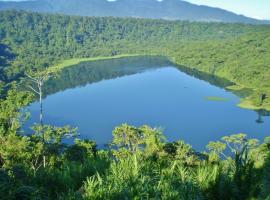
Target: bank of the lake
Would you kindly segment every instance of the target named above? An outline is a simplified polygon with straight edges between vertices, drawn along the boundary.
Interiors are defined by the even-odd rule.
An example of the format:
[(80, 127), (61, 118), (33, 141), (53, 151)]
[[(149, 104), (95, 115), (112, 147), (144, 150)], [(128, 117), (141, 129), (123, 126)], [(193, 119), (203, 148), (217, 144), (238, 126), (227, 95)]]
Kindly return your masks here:
[(229, 86), (225, 88), (232, 91), (238, 91), (249, 90), (251, 94), (246, 96), (246, 97), (241, 98), (241, 100), (238, 105), (240, 107), (244, 109), (261, 110), (263, 110), (270, 111), (270, 103), (262, 105), (263, 106), (258, 106), (254, 105), (252, 98), (251, 100), (252, 93), (256, 93), (257, 89), (255, 88), (246, 88), (245, 86), (241, 85), (231, 85), (233, 86)]
[[(139, 126), (147, 124), (153, 127), (161, 127), (170, 142), (181, 139), (191, 144), (195, 149), (204, 150), (207, 143), (218, 139), (223, 136), (241, 132), (247, 133), (250, 137), (262, 140), (268, 134), (269, 114), (240, 108), (235, 105), (240, 102), (240, 96), (226, 89), (232, 83), (225, 80), (181, 66), (175, 65), (163, 56), (133, 56), (114, 59), (101, 59), (63, 68), (59, 74), (54, 79), (50, 79), (44, 86), (44, 109), (45, 123), (57, 126), (69, 125), (79, 128), (80, 137), (97, 141), (101, 145), (111, 142), (111, 133), (113, 129), (123, 123)], [(29, 125), (38, 121), (38, 103), (33, 103), (30, 108), (32, 118)]]
[[(67, 59), (59, 62), (60, 63), (52, 67), (51, 68), (52, 71), (57, 72), (68, 67), (78, 65), (83, 62), (89, 62), (93, 61), (106, 60), (124, 58), (142, 56), (163, 56), (156, 53), (152, 53), (154, 54), (147, 54), (149, 55), (141, 54), (122, 54), (111, 56), (100, 56), (96, 57), (78, 58)], [(269, 111), (270, 111), (270, 103), (259, 106), (254, 105), (253, 101), (251, 97), (253, 95), (248, 95), (250, 96), (242, 97), (240, 103), (236, 104), (240, 107), (246, 109), (256, 110), (263, 109)], [(229, 80), (235, 85), (232, 85), (225, 88), (227, 89), (237, 91), (241, 90), (248, 89), (254, 93), (256, 92), (257, 88), (249, 88), (234, 81)], [(176, 57), (169, 56), (167, 55), (163, 57), (167, 57), (169, 61), (179, 66), (182, 64), (178, 62), (177, 62), (175, 58)], [(188, 65), (184, 66), (186, 67), (195, 70), (193, 69), (195, 68)], [(228, 77), (218, 76), (216, 77), (225, 78), (225, 79)], [(208, 73), (203, 71), (202, 71), (204, 73)]]
[(53, 69), (57, 71), (69, 67), (76, 65), (78, 65), (83, 62), (87, 62), (103, 60), (116, 59), (130, 57), (141, 56), (145, 56), (141, 54), (118, 54), (120, 55), (110, 56), (100, 56), (96, 57), (80, 58), (75, 58), (64, 60), (60, 62), (56, 66), (52, 67)]

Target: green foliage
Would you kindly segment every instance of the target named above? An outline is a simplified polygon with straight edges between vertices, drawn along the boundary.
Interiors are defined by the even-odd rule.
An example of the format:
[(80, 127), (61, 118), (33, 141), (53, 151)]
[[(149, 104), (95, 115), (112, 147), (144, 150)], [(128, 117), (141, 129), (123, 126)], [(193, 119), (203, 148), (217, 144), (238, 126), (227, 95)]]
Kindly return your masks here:
[(266, 137), (264, 141), (267, 145), (267, 146), (270, 150), (270, 136), (268, 137)]
[(22, 137), (17, 135), (13, 133), (12, 133), (5, 136), (1, 136), (0, 139), (0, 153), (1, 163), (1, 167), (6, 168), (11, 168), (14, 166), (20, 165), (22, 164), (26, 164), (29, 159), (29, 151), (28, 146), (30, 142), (28, 137)]
[[(147, 126), (137, 127), (124, 124), (114, 130), (114, 138), (113, 143), (118, 147), (106, 150), (97, 150), (95, 142), (76, 139), (74, 144), (64, 147), (62, 139), (68, 134), (73, 135), (75, 130), (67, 127), (36, 126), (34, 135), (28, 136), (21, 136), (14, 134), (3, 136), (1, 142), (0, 154), (3, 162), (0, 173), (0, 192), (5, 193), (6, 198), (35, 199), (164, 199), (247, 199), (261, 197), (266, 197), (270, 194), (267, 189), (269, 180), (264, 177), (269, 177), (268, 169), (269, 165), (269, 151), (267, 142), (257, 147), (257, 140), (247, 139), (245, 134), (231, 135), (222, 139), (227, 143), (217, 142), (210, 142), (208, 149), (217, 154), (225, 153), (227, 147), (232, 148), (233, 155), (228, 155), (224, 160), (216, 159), (214, 163), (207, 159), (207, 153), (202, 154), (194, 151), (191, 146), (181, 141), (167, 144), (162, 133), (159, 129), (153, 129)], [(264, 164), (255, 169), (256, 157), (249, 155), (256, 153), (263, 155), (262, 160)], [(44, 166), (43, 160), (43, 156), (47, 158)]]
[(62, 68), (60, 62), (64, 60), (73, 64), (79, 58), (110, 56), (125, 54), (148, 55), (161, 55), (169, 57), (176, 64), (181, 65), (227, 79), (245, 88), (251, 88), (253, 92), (241, 105), (246, 107), (265, 108), (270, 109), (270, 88), (269, 81), (270, 71), (267, 65), (270, 61), (269, 48), (270, 43), (269, 32), (269, 26), (219, 23), (204, 23), (181, 21), (173, 21), (141, 19), (118, 19), (107, 17), (74, 17), (59, 15), (52, 15), (13, 11), (1, 11), (0, 16), (0, 64), (1, 80), (7, 82), (18, 79), (27, 71), (46, 68), (59, 65), (56, 69)]
[(207, 147), (210, 151), (214, 151), (215, 153), (220, 154), (226, 149), (226, 144), (223, 143), (219, 141), (215, 142), (210, 142), (207, 146)]
[(42, 197), (39, 193), (39, 192), (36, 188), (29, 186), (24, 186), (20, 187), (14, 191), (14, 199), (30, 200), (35, 199), (41, 199)]
[[(77, 137), (76, 129), (68, 127), (55, 127), (47, 125), (35, 125), (33, 131), (22, 134), (21, 127), (27, 115), (22, 115), (21, 109), (29, 104), (34, 97), (28, 93), (18, 91), (14, 85), (8, 91), (5, 84), (5, 92), (1, 92), (0, 107), (0, 196), (7, 199), (261, 199), (266, 199), (270, 197), (269, 186), (269, 155), (270, 143), (268, 137), (260, 146), (258, 140), (250, 139), (244, 134), (240, 134), (223, 137), (221, 141), (210, 142), (208, 146), (209, 153), (196, 152), (191, 146), (183, 141), (167, 143), (161, 130), (147, 126), (137, 127), (124, 124), (114, 129), (112, 146), (104, 150), (98, 150), (94, 141), (78, 140), (68, 145), (64, 143), (66, 138)], [(175, 21), (74, 17), (10, 11), (0, 12), (0, 67), (1, 79), (7, 83), (24, 75), (24, 72), (36, 69), (43, 74), (45, 68), (57, 64), (62, 60), (79, 57), (110, 56), (118, 54), (152, 54), (169, 56), (173, 62), (189, 67), (185, 71), (197, 70), (222, 77), (255, 91), (248, 98), (254, 105), (262, 107), (269, 105), (269, 61), (269, 27), (234, 24), (206, 23), (196, 23)]]
[(142, 151), (145, 156), (154, 156), (161, 148), (162, 150), (162, 144), (165, 140), (165, 138), (161, 131), (158, 129), (152, 129), (151, 127), (147, 126), (143, 126), (138, 128), (127, 124), (124, 124), (116, 128), (113, 132), (114, 139), (113, 140), (112, 145), (117, 147), (119, 151), (113, 151), (115, 156), (120, 157), (127, 156), (136, 153), (142, 153)]
[(269, 199), (270, 195), (270, 154), (268, 151), (268, 153), (265, 164), (264, 163), (263, 170), (263, 176), (262, 174), (263, 180), (261, 193), (260, 195), (262, 199)]
[(19, 120), (27, 118), (27, 115), (24, 115), (20, 112), (19, 112), (21, 108), (29, 104), (33, 98), (33, 97), (30, 93), (18, 91), (15, 85), (16, 84), (13, 84), (11, 89), (7, 92), (7, 96), (3, 98), (0, 98), (0, 135), (6, 135), (12, 133), (16, 133), (19, 129), (21, 125), (21, 121)]
[(73, 17), (58, 15), (51, 15), (12, 11), (1, 11), (0, 16), (0, 50), (1, 54), (0, 69), (3, 81), (8, 81), (16, 79), (27, 71), (34, 69), (43, 69), (58, 64), (62, 60), (74, 58), (83, 58), (99, 56), (112, 56), (122, 54), (152, 54), (168, 56), (177, 64), (222, 77), (245, 87), (254, 89), (254, 93), (246, 100), (254, 106), (269, 107), (270, 86), (268, 79), (270, 74), (268, 65), (269, 61), (269, 26), (260, 26), (237, 24), (213, 23), (200, 23), (196, 22), (137, 19), (126, 19), (83, 17)]
[(65, 156), (67, 160), (81, 162), (81, 163), (85, 162), (88, 158), (97, 156), (97, 146), (95, 142), (93, 141), (88, 140), (84, 140), (76, 139), (74, 145), (68, 147), (65, 153)]
[(12, 190), (13, 183), (11, 178), (5, 170), (1, 169), (0, 170), (0, 196), (5, 200), (5, 199), (9, 199), (11, 194), (11, 188)]

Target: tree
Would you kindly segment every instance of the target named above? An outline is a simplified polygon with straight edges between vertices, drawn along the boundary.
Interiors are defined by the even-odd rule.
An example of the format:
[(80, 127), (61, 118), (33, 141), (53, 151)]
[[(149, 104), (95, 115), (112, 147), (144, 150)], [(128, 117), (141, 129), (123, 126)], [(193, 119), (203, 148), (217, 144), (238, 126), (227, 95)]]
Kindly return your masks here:
[(268, 148), (270, 149), (270, 136), (266, 137), (264, 141)]
[(235, 134), (230, 136), (226, 136), (221, 139), (226, 142), (226, 146), (229, 147), (229, 148), (234, 155), (234, 159), (233, 180), (235, 182), (236, 188), (236, 197), (239, 199), (247, 199), (249, 195), (252, 191), (251, 189), (253, 188), (257, 189), (257, 185), (255, 185), (256, 175), (254, 172), (254, 161), (252, 158), (251, 154), (251, 150), (256, 148), (258, 146), (259, 142), (258, 140), (254, 139), (248, 139), (246, 134), (241, 133), (239, 134)]
[(138, 150), (144, 151), (145, 156), (146, 155), (152, 155), (152, 154), (157, 152), (162, 149), (162, 146), (165, 140), (165, 138), (161, 130), (160, 129), (152, 128), (148, 126), (135, 127), (127, 124), (124, 124), (120, 126), (115, 128), (113, 132), (113, 136), (114, 136), (112, 144), (117, 146), (119, 148), (124, 148), (130, 152), (133, 153), (140, 151)]
[(254, 148), (258, 145), (259, 141), (256, 139), (247, 139), (247, 135), (242, 133), (239, 134), (235, 134), (230, 136), (226, 136), (221, 139), (226, 142), (227, 146), (231, 151), (232, 152), (236, 155), (237, 154), (242, 154), (242, 152), (246, 152), (245, 149), (249, 149)]
[(82, 163), (86, 161), (90, 158), (96, 158), (97, 154), (97, 146), (95, 142), (94, 141), (86, 140), (75, 139), (75, 144), (71, 146), (69, 146), (65, 152), (65, 158), (71, 161), (78, 161)]
[[(61, 127), (55, 127), (47, 125), (36, 125), (32, 128), (35, 132), (32, 136), (31, 134), (32, 149), (33, 153), (32, 154), (32, 167), (35, 171), (36, 170), (40, 168), (42, 162), (44, 168), (46, 167), (46, 163), (51, 161), (52, 165), (54, 161), (55, 162), (54, 158), (58, 159), (58, 158), (62, 152), (64, 147), (63, 141), (64, 139), (73, 138), (77, 136), (77, 129), (75, 128), (70, 128), (69, 126)], [(52, 158), (48, 161), (46, 161), (46, 157)], [(43, 160), (41, 158), (42, 156)]]
[(25, 73), (25, 75), (33, 82), (36, 87), (36, 88), (31, 85), (28, 85), (28, 86), (33, 92), (37, 94), (39, 98), (40, 110), (40, 125), (43, 126), (43, 90), (44, 83), (51, 77), (52, 71), (53, 70), (41, 70), (43, 71), (38, 71), (29, 73)]
[(7, 135), (11, 133), (17, 133), (17, 132), (20, 128), (22, 123), (21, 119), (27, 118), (27, 113), (23, 114), (23, 112), (21, 112), (21, 108), (26, 106), (32, 101), (33, 97), (29, 92), (25, 92), (19, 91), (17, 89), (17, 84), (13, 83), (10, 90), (7, 92), (6, 97), (2, 98), (0, 98), (0, 135)]
[(7, 168), (11, 168), (18, 165), (27, 165), (27, 163), (29, 156), (28, 148), (29, 146), (29, 138), (25, 136), (25, 137), (18, 136), (17, 134), (13, 133), (10, 134), (6, 136), (0, 136), (0, 158), (2, 165), (0, 167)]
[(207, 148), (211, 151), (212, 151), (218, 155), (220, 155), (220, 154), (224, 156), (224, 158), (227, 158), (227, 156), (223, 153), (226, 148), (226, 144), (219, 141), (215, 142), (209, 142), (209, 145), (208, 143)]
[(118, 148), (127, 148), (127, 150), (133, 153), (134, 153), (138, 150), (140, 145), (143, 144), (143, 133), (140, 129), (133, 126), (131, 126), (127, 124), (124, 124), (120, 126), (115, 128), (113, 132), (113, 140), (112, 144), (118, 146)]

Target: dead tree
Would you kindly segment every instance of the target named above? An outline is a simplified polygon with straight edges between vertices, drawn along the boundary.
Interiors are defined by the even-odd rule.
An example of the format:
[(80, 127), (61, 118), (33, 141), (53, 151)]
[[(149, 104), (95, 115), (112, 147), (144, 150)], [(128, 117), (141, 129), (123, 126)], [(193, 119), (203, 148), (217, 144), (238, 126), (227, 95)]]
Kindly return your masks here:
[[(31, 81), (35, 86), (29, 85), (28, 86), (33, 92), (37, 94), (39, 98), (40, 110), (40, 114), (39, 121), (42, 129), (43, 127), (43, 88), (44, 84), (51, 76), (51, 72), (49, 71), (42, 71), (40, 72), (34, 72), (30, 74), (26, 73), (25, 74)], [(43, 166), (45, 169), (46, 165), (46, 157), (44, 154), (43, 159)], [(43, 142), (45, 142), (45, 138), (44, 133), (40, 133), (42, 136)]]

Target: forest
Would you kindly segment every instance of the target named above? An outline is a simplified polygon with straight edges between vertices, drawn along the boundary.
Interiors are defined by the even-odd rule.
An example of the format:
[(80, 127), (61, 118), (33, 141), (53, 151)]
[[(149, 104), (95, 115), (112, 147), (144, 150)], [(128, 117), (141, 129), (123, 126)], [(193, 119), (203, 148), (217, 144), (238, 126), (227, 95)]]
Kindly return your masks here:
[[(183, 141), (168, 142), (161, 130), (147, 126), (136, 127), (126, 124), (119, 125), (112, 133), (113, 139), (106, 149), (99, 149), (94, 141), (79, 139), (79, 132), (71, 126), (59, 127), (40, 124), (33, 125), (32, 132), (26, 133), (21, 129), (29, 117), (28, 113), (22, 113), (20, 110), (35, 100), (34, 94), (20, 89), (19, 84), (28, 72), (43, 72), (61, 64), (65, 60), (73, 58), (85, 58), (103, 56), (112, 56), (124, 54), (135, 55), (156, 55), (168, 57), (170, 61), (189, 70), (193, 70), (225, 79), (235, 84), (231, 89), (236, 90), (247, 88), (253, 92), (242, 101), (243, 107), (270, 109), (270, 99), (270, 50), (270, 27), (266, 25), (215, 23), (103, 17), (81, 17), (32, 13), (12, 10), (0, 12), (0, 177), (0, 199), (169, 199), (270, 199), (270, 136), (261, 142), (242, 133), (224, 137), (217, 141), (209, 141), (205, 152), (199, 152)], [(68, 145), (62, 142), (68, 138), (74, 140), (73, 144)]]
[(233, 82), (240, 88), (249, 88), (254, 91), (250, 96), (243, 100), (243, 104), (250, 108), (262, 108), (270, 110), (270, 101), (268, 97), (270, 93), (270, 84), (268, 79), (270, 75), (269, 68), (270, 54), (268, 50), (270, 41), (270, 25), (259, 25), (216, 23), (206, 23), (182, 21), (175, 21), (123, 18), (101, 17), (73, 17), (61, 15), (53, 15), (32, 13), (16, 11), (1, 11), (0, 16), (0, 50), (1, 54), (0, 61), (1, 81), (9, 82), (23, 76), (24, 71), (45, 68), (59, 64), (62, 60), (73, 58), (81, 58), (127, 54), (159, 55), (166, 56), (177, 64), (218, 76)]

